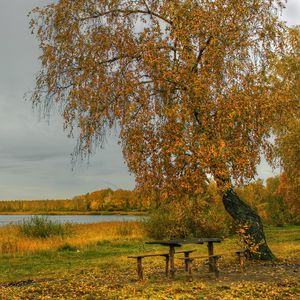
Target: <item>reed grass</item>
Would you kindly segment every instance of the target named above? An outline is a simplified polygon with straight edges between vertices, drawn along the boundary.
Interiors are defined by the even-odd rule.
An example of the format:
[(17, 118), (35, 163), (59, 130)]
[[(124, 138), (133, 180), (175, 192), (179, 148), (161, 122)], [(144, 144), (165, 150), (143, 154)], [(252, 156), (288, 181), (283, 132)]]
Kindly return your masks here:
[(31, 219), (23, 221), (18, 227), (21, 234), (28, 237), (39, 238), (43, 238), (43, 239), (55, 236), (59, 236), (61, 237), (68, 236), (72, 234), (72, 223), (59, 223), (51, 220), (44, 216), (32, 216)]

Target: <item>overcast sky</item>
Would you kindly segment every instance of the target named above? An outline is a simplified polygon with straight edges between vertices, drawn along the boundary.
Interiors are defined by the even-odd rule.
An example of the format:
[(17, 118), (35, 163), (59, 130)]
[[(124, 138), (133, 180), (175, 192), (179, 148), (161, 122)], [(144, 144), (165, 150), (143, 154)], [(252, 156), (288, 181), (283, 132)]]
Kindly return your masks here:
[[(57, 199), (68, 198), (106, 187), (129, 189), (134, 188), (134, 178), (130, 176), (121, 154), (121, 150), (117, 143), (116, 136), (109, 137), (104, 150), (99, 149), (91, 159), (89, 165), (83, 163), (72, 170), (71, 160), (70, 156), (76, 141), (68, 138), (62, 129), (62, 119), (55, 115), (51, 117), (50, 124), (43, 120), (39, 120), (38, 114), (33, 112), (31, 103), (23, 101), (24, 94), (34, 88), (34, 78), (39, 68), (38, 57), (39, 53), (37, 44), (29, 30), (27, 14), (31, 9), (49, 2), (45, 0), (0, 0), (0, 129), (0, 199)], [(283, 17), (291, 24), (300, 24), (300, 0), (289, 0), (286, 11)], [(259, 174), (263, 179), (272, 175), (271, 169), (264, 164), (259, 167)]]

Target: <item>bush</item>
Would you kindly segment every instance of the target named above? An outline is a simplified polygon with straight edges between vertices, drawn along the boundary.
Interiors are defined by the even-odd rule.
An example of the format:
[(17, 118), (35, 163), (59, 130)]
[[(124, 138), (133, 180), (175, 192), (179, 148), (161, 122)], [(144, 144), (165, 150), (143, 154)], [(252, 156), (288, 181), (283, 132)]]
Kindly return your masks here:
[(166, 238), (170, 239), (175, 238), (198, 237), (222, 237), (228, 235), (231, 223), (222, 206), (215, 202), (212, 202), (208, 199), (203, 198), (201, 199), (185, 200), (173, 202), (152, 212), (144, 221), (145, 227), (149, 237), (156, 239), (161, 239)]
[(148, 236), (155, 239), (172, 238), (176, 238), (185, 237), (189, 235), (189, 231), (184, 225), (184, 221), (180, 218), (176, 218), (171, 207), (169, 210), (166, 206), (165, 208), (160, 208), (151, 212), (148, 216), (144, 218), (144, 223), (146, 231)]
[(52, 221), (45, 217), (35, 216), (29, 220), (23, 221), (23, 222), (19, 227), (20, 233), (24, 235), (24, 236), (38, 238), (46, 238), (56, 236), (61, 236), (61, 237), (70, 235), (72, 232), (72, 225), (68, 223), (62, 224)]

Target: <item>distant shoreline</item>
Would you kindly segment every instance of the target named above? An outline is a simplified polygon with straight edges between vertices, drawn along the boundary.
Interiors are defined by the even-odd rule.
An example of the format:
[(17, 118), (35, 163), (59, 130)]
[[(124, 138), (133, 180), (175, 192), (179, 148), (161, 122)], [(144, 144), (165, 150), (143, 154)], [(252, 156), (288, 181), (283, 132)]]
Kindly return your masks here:
[(135, 211), (15, 211), (11, 212), (7, 211), (0, 211), (0, 215), (145, 215), (146, 213), (147, 212)]

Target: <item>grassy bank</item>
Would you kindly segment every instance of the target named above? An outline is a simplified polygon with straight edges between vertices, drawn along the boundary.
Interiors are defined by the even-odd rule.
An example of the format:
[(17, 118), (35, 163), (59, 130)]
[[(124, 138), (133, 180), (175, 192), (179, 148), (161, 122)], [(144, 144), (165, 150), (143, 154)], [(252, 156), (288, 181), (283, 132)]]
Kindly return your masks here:
[[(266, 229), (266, 233), (270, 246), (279, 260), (273, 264), (269, 263), (248, 263), (244, 273), (239, 269), (233, 252), (241, 247), (235, 237), (226, 238), (220, 245), (216, 245), (215, 252), (222, 254), (220, 279), (216, 279), (208, 272), (204, 261), (198, 261), (195, 266), (194, 278), (190, 281), (183, 271), (182, 262), (176, 260), (177, 274), (173, 281), (164, 277), (164, 264), (162, 258), (144, 259), (145, 280), (141, 282), (136, 280), (135, 261), (129, 260), (126, 256), (146, 252), (159, 252), (167, 250), (163, 246), (145, 245), (146, 238), (140, 223), (129, 223), (119, 222), (82, 225), (75, 225), (74, 234), (66, 238), (30, 239), (20, 236), (15, 227), (0, 228), (0, 240), (1, 246), (8, 236), (13, 240), (18, 240), (28, 246), (22, 249), (14, 249), (0, 253), (0, 299), (179, 299), (300, 299), (300, 268), (300, 227), (292, 226), (277, 228), (271, 227)], [(196, 248), (199, 256), (206, 255), (207, 251), (206, 246), (200, 245), (188, 245), (184, 248)]]
[(74, 247), (77, 249), (82, 249), (90, 245), (105, 241), (112, 241), (124, 239), (139, 240), (144, 237), (143, 229), (140, 223), (136, 222), (111, 222), (107, 223), (79, 224), (72, 224), (72, 233), (69, 235), (64, 237), (60, 236), (55, 236), (45, 239), (28, 237), (23, 235), (20, 231), (20, 227), (16, 225), (0, 227), (0, 254), (16, 256), (17, 255), (25, 255), (41, 251), (54, 251), (66, 244)]

